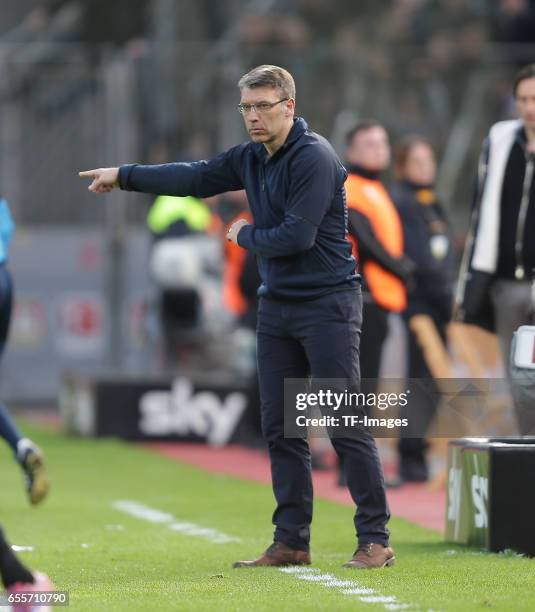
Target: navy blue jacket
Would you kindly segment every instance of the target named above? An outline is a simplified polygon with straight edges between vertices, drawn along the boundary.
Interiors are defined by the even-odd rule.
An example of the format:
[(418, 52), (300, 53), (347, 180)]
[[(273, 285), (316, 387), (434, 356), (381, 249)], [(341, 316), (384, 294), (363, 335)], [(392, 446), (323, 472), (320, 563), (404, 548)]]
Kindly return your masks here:
[(160, 194), (183, 196), (188, 195), (204, 198), (228, 191), (245, 189), (255, 224), (240, 229), (237, 243), (256, 254), (262, 283), (258, 295), (280, 300), (305, 300), (315, 298), (335, 290), (346, 289), (358, 286), (359, 280), (347, 235), (347, 213), (344, 184), (347, 174), (330, 144), (322, 137), (310, 131), (305, 121), (297, 118), (284, 144), (271, 158), (261, 143), (248, 142), (232, 148), (211, 160), (188, 163), (173, 163), (154, 166), (129, 165), (121, 166), (119, 173), (119, 182), (121, 189)]
[[(455, 256), (450, 229), (441, 205), (434, 198), (434, 193), (431, 188), (423, 188), (405, 181), (399, 181), (392, 186), (391, 196), (397, 208), (402, 222), (404, 237), (404, 253), (416, 265), (413, 282), (409, 288), (407, 309), (405, 315), (409, 317), (418, 314), (427, 314), (435, 319), (445, 323), (450, 321), (453, 302), (453, 290), (455, 274)], [(433, 197), (432, 201), (421, 202), (422, 192), (428, 197)]]

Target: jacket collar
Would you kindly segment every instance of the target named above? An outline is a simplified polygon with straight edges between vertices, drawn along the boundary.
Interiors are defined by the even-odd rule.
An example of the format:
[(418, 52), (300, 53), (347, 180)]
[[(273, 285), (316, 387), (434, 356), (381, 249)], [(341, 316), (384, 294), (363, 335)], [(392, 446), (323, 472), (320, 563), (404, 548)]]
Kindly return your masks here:
[(399, 184), (413, 191), (424, 190), (429, 190), (433, 191), (435, 189), (435, 185), (433, 183), (429, 184), (420, 184), (412, 182), (407, 179), (400, 179)]
[[(280, 155), (285, 151), (308, 130), (308, 124), (302, 117), (296, 117), (288, 135), (284, 143), (271, 158), (272, 159)], [(262, 143), (252, 143), (253, 150), (257, 156), (261, 159), (267, 158), (268, 154), (266, 149)]]
[(382, 173), (381, 171), (374, 171), (368, 170), (357, 164), (346, 163), (345, 167), (349, 173), (355, 174), (369, 180), (374, 180), (379, 181)]
[(517, 129), (515, 135), (515, 143), (521, 147), (527, 162), (528, 157), (534, 154), (529, 152), (527, 147), (528, 143), (525, 127), (522, 123)]

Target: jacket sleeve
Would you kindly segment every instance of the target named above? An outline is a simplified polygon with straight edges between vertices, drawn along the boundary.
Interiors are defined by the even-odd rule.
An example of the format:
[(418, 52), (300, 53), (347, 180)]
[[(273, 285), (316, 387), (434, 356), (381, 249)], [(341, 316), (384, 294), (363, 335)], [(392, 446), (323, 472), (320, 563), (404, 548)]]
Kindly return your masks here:
[[(402, 222), (405, 239), (404, 244), (405, 253), (414, 263), (416, 267), (414, 274), (415, 283), (410, 287), (409, 298), (409, 313), (414, 314), (421, 312), (426, 312), (424, 305), (431, 305), (434, 311), (444, 321), (449, 321), (451, 317), (451, 309), (453, 296), (451, 282), (447, 280), (442, 269), (432, 254), (430, 244), (430, 236), (426, 224), (413, 206), (404, 206), (398, 205), (398, 210)], [(446, 225), (445, 216), (443, 218)]]
[(271, 258), (291, 255), (308, 250), (314, 245), (320, 223), (333, 202), (338, 180), (341, 188), (343, 183), (338, 174), (344, 171), (342, 167), (337, 165), (336, 159), (328, 150), (318, 146), (310, 145), (300, 150), (290, 167), (290, 182), (288, 198), (285, 208), (286, 212), (282, 223), (278, 226), (267, 229), (257, 228), (251, 225), (242, 227), (238, 236), (238, 242), (241, 246), (266, 258)]
[(243, 188), (240, 172), (241, 160), (245, 152), (246, 145), (240, 145), (223, 153), (211, 160), (188, 163), (172, 163), (148, 166), (135, 164), (121, 166), (119, 170), (119, 185), (121, 189), (126, 190), (160, 195), (183, 196), (189, 195), (200, 198), (204, 198), (228, 191), (238, 190)]
[(398, 205), (397, 208), (402, 225), (404, 238), (404, 253), (408, 257), (415, 263), (418, 273), (433, 269), (433, 258), (431, 254), (429, 243), (429, 237), (424, 223), (415, 212), (412, 207)]
[(478, 162), (477, 177), (476, 185), (474, 191), (474, 195), (472, 203), (472, 209), (475, 209), (479, 205), (487, 176), (487, 172), (490, 152), (490, 139), (488, 136), (483, 143)]
[[(476, 283), (477, 288), (484, 287), (484, 291), (476, 291), (470, 296), (467, 291), (467, 286), (470, 278), (475, 275), (479, 276), (483, 273), (476, 273), (471, 268), (471, 261), (478, 229), (479, 215), (479, 210), (482, 195), (487, 177), (487, 173), (490, 150), (490, 139), (488, 136), (483, 143), (478, 162), (477, 177), (473, 191), (470, 226), (463, 251), (455, 294), (455, 300), (453, 316), (454, 320), (459, 321), (473, 322), (477, 325), (477, 311), (481, 308), (488, 313), (492, 309), (484, 303), (488, 301), (488, 282)], [(493, 322), (486, 322), (482, 327), (493, 330)], [(485, 314), (483, 318), (487, 321), (491, 321), (492, 317)]]
[(407, 257), (394, 258), (388, 253), (377, 239), (366, 216), (353, 209), (349, 209), (348, 214), (348, 225), (350, 234), (354, 237), (357, 242), (359, 255), (362, 262), (368, 260), (372, 260), (376, 262), (389, 272), (393, 274), (406, 284), (415, 266)]

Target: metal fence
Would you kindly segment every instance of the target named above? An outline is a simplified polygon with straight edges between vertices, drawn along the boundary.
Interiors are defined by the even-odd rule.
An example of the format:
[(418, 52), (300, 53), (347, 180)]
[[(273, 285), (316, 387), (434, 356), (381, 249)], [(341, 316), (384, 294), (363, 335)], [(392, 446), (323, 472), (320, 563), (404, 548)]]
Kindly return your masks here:
[[(105, 207), (98, 205), (85, 189), (77, 175), (78, 170), (111, 163), (116, 159), (135, 160), (139, 152), (137, 141), (139, 131), (133, 87), (133, 72), (129, 63), (116, 58), (94, 64), (89, 62), (83, 49), (75, 45), (54, 46), (55, 55), (45, 61), (40, 55), (34, 62), (29, 58), (20, 59), (19, 49), (0, 47), (0, 69), (3, 76), (0, 94), (0, 191), (8, 198), (18, 224), (31, 226), (54, 225), (92, 226), (102, 224), (105, 219)], [(135, 220), (135, 214), (128, 217)]]

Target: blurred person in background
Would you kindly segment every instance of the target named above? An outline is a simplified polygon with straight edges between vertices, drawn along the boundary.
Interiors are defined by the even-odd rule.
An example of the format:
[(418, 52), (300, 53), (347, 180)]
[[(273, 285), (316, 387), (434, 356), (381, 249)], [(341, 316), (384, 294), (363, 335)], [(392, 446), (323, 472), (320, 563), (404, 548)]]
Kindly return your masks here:
[[(533, 176), (535, 169), (535, 63), (521, 69), (514, 80), (513, 88), (519, 119), (498, 122), (492, 126), (482, 148), (478, 172), (478, 183), (475, 196), (470, 230), (464, 253), (456, 299), (456, 319), (479, 326), (498, 335), (502, 355), (508, 376), (512, 337), (518, 326), (532, 324), (534, 307), (532, 296), (532, 283), (535, 273), (535, 183)], [(521, 422), (520, 431), (525, 433)]]
[(346, 167), (348, 171), (348, 178), (345, 184), (348, 210), (348, 228), (358, 266), (363, 278), (363, 324), (360, 347), (361, 378), (377, 379), (379, 375), (382, 348), (388, 332), (388, 316), (390, 312), (400, 313), (405, 309), (407, 301), (405, 287), (411, 276), (414, 266), (403, 250), (404, 241), (402, 227), (397, 210), (381, 180), (381, 176), (389, 166), (391, 158), (390, 144), (385, 128), (377, 122), (371, 120), (358, 123), (346, 136)]
[[(295, 116), (295, 83), (290, 73), (276, 66), (262, 65), (245, 74), (238, 83), (241, 99), (238, 109), (252, 141), (238, 145), (209, 161), (152, 166), (130, 165), (79, 172), (81, 177), (93, 179), (88, 190), (104, 194), (117, 187), (136, 191), (205, 197), (232, 190), (246, 189), (254, 225), (241, 218), (231, 226), (226, 238), (256, 254), (261, 278), (257, 331), (257, 354), (261, 403), (262, 429), (268, 445), (276, 507), (272, 520), (276, 526), (273, 543), (258, 559), (235, 562), (234, 567), (310, 565), (310, 531), (313, 497), (309, 446), (305, 437), (289, 438), (284, 435), (284, 379), (337, 378), (356, 382), (360, 378), (358, 357), (361, 320), (360, 281), (346, 236), (347, 220), (344, 186), (346, 172), (328, 141), (311, 131), (304, 119)], [(335, 452), (344, 457), (349, 490), (357, 508), (354, 520), (359, 546), (345, 566), (356, 569), (383, 568), (394, 563), (387, 524), (390, 517), (375, 439), (364, 429), (355, 437), (332, 437)]]
[(258, 302), (257, 292), (261, 282), (255, 255), (251, 252), (230, 241), (226, 240), (226, 235), (233, 223), (242, 218), (252, 224), (252, 218), (248, 205), (245, 191), (238, 191), (225, 194), (227, 199), (231, 199), (235, 206), (234, 214), (226, 225), (224, 248), (225, 262), (223, 280), (224, 303), (228, 310), (237, 316), (238, 326), (254, 331), (256, 327), (256, 314)]
[[(414, 265), (403, 253), (403, 232), (398, 213), (380, 178), (391, 162), (390, 144), (386, 130), (381, 124), (372, 119), (358, 124), (347, 133), (345, 154), (348, 177), (345, 185), (348, 210), (348, 228), (359, 270), (363, 278), (363, 320), (360, 345), (360, 369), (362, 379), (369, 379), (365, 389), (372, 394), (377, 391), (383, 345), (388, 334), (388, 319), (390, 313), (400, 313), (405, 309), (407, 300), (405, 287), (411, 276)], [(342, 468), (339, 475), (340, 485), (344, 482), (344, 472)]]
[[(394, 150), (395, 183), (392, 187), (391, 194), (400, 216), (404, 235), (404, 253), (415, 265), (406, 308), (403, 313), (403, 319), (406, 325), (408, 341), (408, 377), (412, 379), (433, 379), (417, 337), (410, 326), (410, 318), (415, 315), (428, 315), (442, 340), (446, 344), (446, 328), (451, 318), (455, 265), (453, 243), (445, 213), (435, 195), (436, 165), (435, 155), (431, 145), (424, 137), (408, 135), (400, 140)], [(426, 432), (438, 406), (438, 394), (429, 393), (428, 386), (425, 397), (413, 393), (411, 401), (401, 412), (401, 418), (413, 419), (411, 436), (401, 436), (399, 442), (399, 475), (402, 482), (427, 481), (428, 469), (425, 454), (427, 444), (421, 436)]]
[(248, 409), (240, 424), (241, 432), (245, 437), (247, 443), (254, 445), (261, 441), (261, 426), (259, 406), (259, 391), (256, 367), (256, 341), (255, 336), (257, 320), (258, 290), (262, 282), (260, 277), (254, 252), (243, 248), (236, 243), (225, 238), (234, 223), (243, 218), (249, 223), (253, 222), (244, 190), (224, 194), (229, 206), (229, 201), (233, 203), (234, 214), (227, 223), (224, 239), (224, 250), (225, 260), (223, 278), (223, 297), (226, 308), (236, 316), (236, 328), (233, 334), (235, 344), (242, 355), (240, 361), (242, 371), (250, 381)]
[(199, 285), (203, 276), (202, 246), (194, 238), (216, 232), (221, 228), (219, 218), (213, 214), (208, 205), (202, 200), (191, 196), (179, 197), (160, 195), (154, 201), (147, 216), (147, 224), (153, 238), (150, 260), (151, 275), (158, 287), (158, 307), (164, 346), (165, 362), (171, 366), (176, 365), (184, 351), (193, 349), (192, 342), (195, 338), (187, 332), (196, 331), (200, 323), (202, 307)]
[[(6, 441), (11, 448), (26, 477), (28, 495), (31, 504), (38, 504), (46, 495), (49, 488), (48, 478), (45, 470), (42, 451), (30, 440), (22, 435), (5, 407), (0, 403), (0, 434)], [(7, 201), (0, 196), (0, 358), (4, 351), (8, 336), (12, 312), (13, 296), (13, 284), (10, 272), (8, 268), (8, 254), (9, 246), (15, 227)]]

